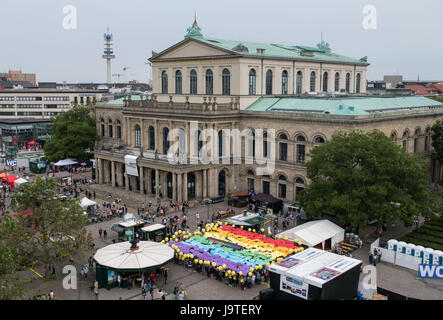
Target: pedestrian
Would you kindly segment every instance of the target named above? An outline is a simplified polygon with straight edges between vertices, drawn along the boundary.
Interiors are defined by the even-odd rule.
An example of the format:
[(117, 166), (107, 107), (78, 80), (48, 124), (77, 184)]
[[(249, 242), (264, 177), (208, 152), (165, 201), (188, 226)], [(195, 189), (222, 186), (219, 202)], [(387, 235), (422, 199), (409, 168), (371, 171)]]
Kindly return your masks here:
[(158, 294), (158, 300), (164, 300), (164, 294), (161, 289), (159, 289)]
[(179, 287), (177, 283), (176, 285), (173, 292), (175, 296), (175, 300), (178, 300), (179, 291)]
[(96, 198), (96, 192), (94, 190), (93, 195), (95, 201)]
[(146, 299), (146, 295), (147, 293), (145, 285), (142, 289), (142, 294), (144, 301)]
[(152, 286), (151, 287), (150, 292), (151, 296), (151, 300), (154, 300), (154, 290)]
[(121, 278), (120, 274), (118, 274), (117, 279), (118, 284), (118, 288), (121, 288)]
[(168, 268), (166, 268), (164, 269), (164, 273), (165, 283), (164, 281), (165, 285), (167, 282), (168, 272)]
[(97, 280), (95, 280), (94, 285), (94, 292), (97, 297), (98, 295), (98, 291), (99, 285)]
[(102, 233), (103, 231), (100, 226), (98, 233), (99, 231), (99, 236), (101, 240), (102, 237)]
[(182, 289), (182, 291), (180, 291), (179, 296), (179, 300), (184, 300), (185, 293)]
[(372, 264), (373, 262), (373, 254), (371, 249), (369, 252), (369, 263)]
[(54, 298), (54, 294), (53, 290), (50, 290), (49, 296), (49, 300), (53, 300)]
[(107, 237), (107, 233), (106, 228), (103, 232), (104, 238), (105, 240)]

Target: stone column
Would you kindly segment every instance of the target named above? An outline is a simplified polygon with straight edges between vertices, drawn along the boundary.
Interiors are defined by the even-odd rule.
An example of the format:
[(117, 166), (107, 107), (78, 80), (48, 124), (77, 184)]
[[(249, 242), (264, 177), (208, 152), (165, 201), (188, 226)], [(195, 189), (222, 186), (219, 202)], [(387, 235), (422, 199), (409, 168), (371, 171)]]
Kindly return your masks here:
[(104, 182), (104, 172), (103, 159), (99, 159), (99, 184), (103, 184)]
[(144, 195), (145, 194), (144, 189), (144, 171), (145, 173), (144, 167), (140, 166), (139, 170), (140, 172), (139, 171), (140, 188), (140, 194)]
[(151, 195), (152, 193), (152, 183), (151, 185), (152, 177), (152, 172), (153, 170), (148, 168), (147, 171), (147, 194)]
[(116, 173), (115, 166), (115, 162), (113, 161), (111, 161), (111, 181), (112, 187), (114, 187), (117, 185), (115, 184), (116, 180), (115, 177)]
[(202, 197), (205, 198), (207, 197), (207, 169), (203, 169), (202, 172), (202, 181), (203, 179), (202, 184), (203, 190), (202, 190), (203, 192)]
[(129, 190), (129, 186), (130, 182), (129, 175), (125, 172), (125, 188), (128, 192)]
[(183, 176), (183, 201), (188, 200), (188, 193), (187, 195), (188, 188), (187, 181), (188, 183), (187, 174), (188, 173), (184, 173)]
[[(158, 185), (160, 181), (159, 175), (159, 171), (158, 169), (154, 169), (155, 171), (155, 185)], [(159, 190), (157, 187), (155, 190), (156, 199), (159, 195)]]
[(177, 198), (177, 202), (179, 202), (179, 203), (183, 201), (182, 192), (183, 188), (182, 187), (182, 175), (183, 174), (179, 173), (177, 175), (177, 194), (178, 192)]

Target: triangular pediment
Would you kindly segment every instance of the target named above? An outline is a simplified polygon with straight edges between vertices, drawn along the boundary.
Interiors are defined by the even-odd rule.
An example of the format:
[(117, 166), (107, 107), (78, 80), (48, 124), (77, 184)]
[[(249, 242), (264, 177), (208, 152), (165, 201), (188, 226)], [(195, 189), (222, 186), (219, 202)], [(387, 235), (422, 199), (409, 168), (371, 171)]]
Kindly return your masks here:
[(158, 54), (150, 59), (152, 61), (157, 61), (161, 60), (190, 58), (205, 57), (217, 56), (236, 55), (236, 54), (227, 50), (201, 42), (197, 40), (191, 39), (186, 39), (169, 48)]

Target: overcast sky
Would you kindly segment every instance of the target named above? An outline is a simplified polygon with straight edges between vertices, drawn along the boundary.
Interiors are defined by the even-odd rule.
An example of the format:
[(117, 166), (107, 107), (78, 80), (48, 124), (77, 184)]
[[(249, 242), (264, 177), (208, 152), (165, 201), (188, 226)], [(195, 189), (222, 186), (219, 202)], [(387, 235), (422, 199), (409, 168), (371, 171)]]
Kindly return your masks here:
[[(322, 31), (325, 41), (329, 42), (333, 52), (358, 59), (367, 55), (371, 64), (368, 69), (368, 80), (381, 80), (383, 75), (402, 74), (406, 79), (443, 80), (443, 42), (441, 35), (443, 28), (443, 0), (274, 0), (270, 1), (254, 0), (70, 0), (0, 0), (0, 72), (15, 69), (37, 74), (37, 81), (106, 82), (106, 62), (101, 57), (103, 49), (103, 35), (108, 25), (114, 36), (114, 50), (116, 57), (112, 62), (112, 74), (123, 73), (123, 67), (129, 67), (119, 81), (138, 80), (146, 83), (150, 74), (145, 62), (151, 55), (151, 50), (159, 52), (182, 40), (196, 13), (198, 22), (204, 36), (224, 39), (312, 46), (318, 44)], [(63, 8), (67, 5), (73, 5), (77, 10), (77, 30), (67, 30), (63, 28)], [(377, 29), (366, 30), (363, 26), (365, 15), (362, 8), (371, 4), (377, 9)]]

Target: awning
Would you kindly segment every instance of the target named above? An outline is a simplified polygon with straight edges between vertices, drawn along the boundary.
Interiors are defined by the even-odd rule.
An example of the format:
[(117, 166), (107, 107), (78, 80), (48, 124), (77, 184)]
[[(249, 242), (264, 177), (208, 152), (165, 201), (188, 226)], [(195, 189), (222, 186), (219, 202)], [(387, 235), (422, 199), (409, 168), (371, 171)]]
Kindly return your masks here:
[(91, 206), (95, 206), (97, 204), (96, 202), (89, 199), (87, 197), (83, 197), (80, 202), (80, 206), (83, 208), (86, 208)]
[(289, 240), (293, 241), (296, 239), (300, 241), (305, 245), (311, 247), (324, 243), (325, 240), (331, 239), (331, 246), (338, 242), (342, 241), (344, 238), (344, 229), (331, 222), (328, 220), (316, 220), (305, 223), (294, 228), (290, 229), (278, 234), (277, 236), (288, 237)]
[(137, 250), (130, 250), (131, 244), (130, 242), (124, 242), (113, 244), (98, 250), (94, 256), (96, 263), (111, 269), (119, 271), (141, 271), (147, 269), (155, 268), (164, 265), (173, 259), (174, 255), (174, 250), (165, 244), (151, 241), (139, 241)]
[(73, 165), (78, 164), (78, 162), (72, 159), (64, 159), (59, 161), (54, 164), (56, 166), (62, 166)]

